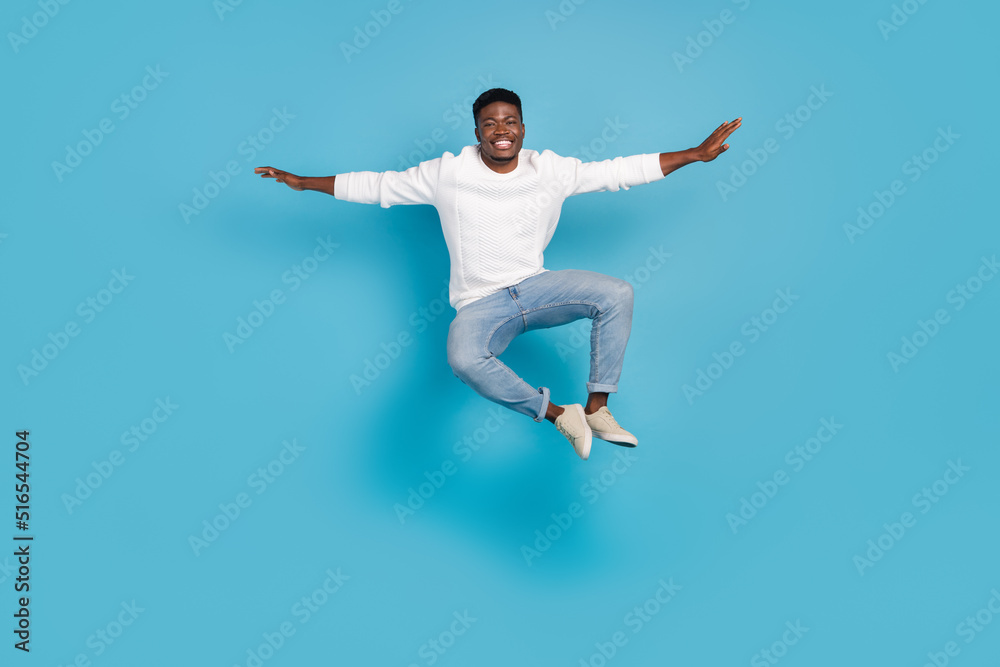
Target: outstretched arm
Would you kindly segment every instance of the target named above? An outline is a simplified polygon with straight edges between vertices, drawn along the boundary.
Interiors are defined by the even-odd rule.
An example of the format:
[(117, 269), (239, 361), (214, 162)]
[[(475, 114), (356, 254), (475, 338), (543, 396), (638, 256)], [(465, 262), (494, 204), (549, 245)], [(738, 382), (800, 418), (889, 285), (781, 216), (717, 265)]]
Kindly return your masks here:
[(302, 177), (270, 167), (258, 167), (254, 170), (264, 178), (271, 178), (296, 190), (313, 190), (331, 195), (338, 199), (357, 203), (378, 204), (385, 208), (399, 204), (434, 204), (442, 158), (437, 158), (420, 163), (402, 172), (392, 171), (379, 172), (363, 171), (341, 173), (335, 176), (321, 177)]
[(269, 167), (256, 167), (253, 173), (260, 174), (262, 178), (273, 178), (279, 183), (283, 183), (296, 191), (310, 190), (322, 192), (332, 195), (334, 195), (335, 176), (323, 177), (302, 177), (284, 171)]
[(681, 151), (661, 153), (659, 155), (660, 167), (664, 176), (681, 167), (694, 162), (700, 161), (707, 162), (713, 160), (730, 146), (724, 142), (741, 124), (741, 117), (732, 121), (721, 124), (702, 144), (697, 147)]

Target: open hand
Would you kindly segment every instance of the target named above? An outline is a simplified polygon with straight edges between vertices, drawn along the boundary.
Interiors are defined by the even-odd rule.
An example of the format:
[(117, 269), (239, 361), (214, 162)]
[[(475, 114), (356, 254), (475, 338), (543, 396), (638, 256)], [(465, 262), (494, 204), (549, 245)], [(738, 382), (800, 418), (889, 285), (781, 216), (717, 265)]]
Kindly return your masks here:
[(742, 118), (741, 117), (732, 121), (723, 123), (699, 146), (695, 150), (695, 154), (699, 160), (706, 162), (713, 160), (729, 148), (729, 144), (725, 143), (730, 134), (740, 127)]
[(283, 183), (295, 190), (300, 191), (304, 190), (302, 183), (302, 177), (277, 169), (270, 167), (256, 167), (253, 173), (260, 174), (262, 178), (274, 178), (279, 183)]

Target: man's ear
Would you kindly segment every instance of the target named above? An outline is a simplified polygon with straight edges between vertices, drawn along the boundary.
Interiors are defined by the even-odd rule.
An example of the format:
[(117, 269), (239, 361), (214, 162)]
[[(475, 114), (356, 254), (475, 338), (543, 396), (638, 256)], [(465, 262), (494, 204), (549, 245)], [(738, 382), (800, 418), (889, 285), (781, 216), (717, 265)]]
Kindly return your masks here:
[(478, 128), (475, 128), (474, 131), (477, 141), (482, 142)]

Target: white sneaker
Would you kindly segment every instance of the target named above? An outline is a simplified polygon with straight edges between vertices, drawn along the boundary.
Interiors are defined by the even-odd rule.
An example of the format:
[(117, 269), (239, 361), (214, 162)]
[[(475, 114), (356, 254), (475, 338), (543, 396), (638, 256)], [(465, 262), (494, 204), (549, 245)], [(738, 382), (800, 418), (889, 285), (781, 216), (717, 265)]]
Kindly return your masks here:
[(592, 434), (581, 404), (571, 404), (563, 406), (564, 412), (555, 419), (554, 425), (570, 442), (578, 455), (582, 460), (587, 460), (591, 449)]
[(637, 438), (632, 434), (620, 426), (606, 406), (603, 406), (592, 414), (585, 414), (585, 418), (594, 436), (621, 446), (632, 447), (637, 446)]

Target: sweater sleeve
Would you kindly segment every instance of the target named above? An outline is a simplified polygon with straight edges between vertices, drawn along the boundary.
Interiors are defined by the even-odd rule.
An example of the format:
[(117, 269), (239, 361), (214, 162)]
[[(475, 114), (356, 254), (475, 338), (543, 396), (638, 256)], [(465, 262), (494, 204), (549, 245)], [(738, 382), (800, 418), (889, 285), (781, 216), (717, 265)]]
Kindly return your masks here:
[(660, 167), (658, 153), (650, 153), (589, 162), (583, 162), (577, 158), (563, 158), (564, 162), (560, 166), (563, 171), (562, 178), (568, 187), (567, 196), (596, 191), (616, 191), (637, 185), (649, 183), (664, 178)]
[(441, 164), (441, 157), (423, 162), (402, 172), (396, 171), (375, 172), (367, 171), (352, 172), (336, 175), (334, 187), (334, 198), (358, 203), (379, 204), (384, 208), (400, 204), (434, 204), (436, 196)]

